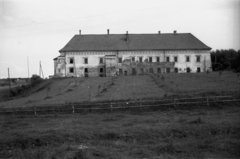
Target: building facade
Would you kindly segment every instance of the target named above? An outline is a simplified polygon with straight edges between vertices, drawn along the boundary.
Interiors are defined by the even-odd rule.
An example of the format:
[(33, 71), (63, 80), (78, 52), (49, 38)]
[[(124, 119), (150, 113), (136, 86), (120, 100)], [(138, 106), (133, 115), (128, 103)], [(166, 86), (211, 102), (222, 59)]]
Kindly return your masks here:
[(61, 55), (54, 59), (54, 76), (61, 77), (77, 77), (100, 76), (131, 75), (154, 73), (156, 74), (165, 73), (190, 73), (211, 71), (211, 63), (210, 52), (211, 48), (207, 46), (190, 33), (173, 33), (161, 34), (160, 32), (157, 34), (127, 34), (109, 34), (109, 30), (108, 33), (104, 35), (76, 35), (59, 51)]

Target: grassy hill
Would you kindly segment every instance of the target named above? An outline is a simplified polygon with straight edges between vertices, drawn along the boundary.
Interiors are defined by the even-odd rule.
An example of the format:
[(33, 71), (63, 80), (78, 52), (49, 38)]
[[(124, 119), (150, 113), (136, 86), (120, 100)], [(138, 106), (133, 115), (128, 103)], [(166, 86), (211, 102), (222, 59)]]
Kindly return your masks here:
[[(240, 158), (240, 111), (239, 102), (230, 102), (228, 103), (219, 103), (205, 107), (185, 107), (185, 109), (178, 109), (179, 107), (173, 109), (159, 110), (147, 110), (135, 109), (131, 111), (90, 112), (70, 114), (33, 115), (0, 115), (0, 158), (45, 159), (134, 159), (138, 158), (155, 159), (166, 159), (187, 158), (191, 159), (208, 158)], [(84, 78), (66, 78), (45, 80), (37, 85), (17, 96), (19, 99), (9, 101), (1, 102), (1, 107), (17, 107), (21, 106), (25, 107), (35, 105), (60, 103), (114, 100), (128, 100), (166, 98), (173, 98), (191, 96), (207, 96), (227, 94), (237, 95), (239, 92), (238, 75), (230, 72), (224, 72), (221, 74), (217, 73), (181, 74), (164, 74), (164, 77), (156, 75), (134, 76)], [(25, 96), (31, 93), (31, 96)]]
[(106, 77), (84, 78), (68, 78), (52, 79), (46, 80), (22, 94), (17, 96), (18, 99), (11, 100), (0, 103), (0, 107), (22, 107), (47, 104), (59, 104), (79, 102), (85, 102), (113, 100), (131, 100), (152, 99), (176, 97), (216, 95), (229, 94), (237, 94), (239, 90), (238, 78), (238, 74), (230, 72), (222, 72), (221, 74), (217, 72), (213, 72), (208, 74), (204, 73), (190, 74), (173, 74), (155, 75), (133, 76)]

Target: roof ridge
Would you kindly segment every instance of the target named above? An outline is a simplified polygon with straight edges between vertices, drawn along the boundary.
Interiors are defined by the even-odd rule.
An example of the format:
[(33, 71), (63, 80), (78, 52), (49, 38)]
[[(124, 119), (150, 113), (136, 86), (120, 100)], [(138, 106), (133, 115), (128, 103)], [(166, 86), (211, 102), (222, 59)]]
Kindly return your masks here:
[[(128, 35), (155, 35), (170, 34), (174, 35), (177, 34), (192, 34), (190, 33), (159, 33), (161, 34), (157, 33), (140, 33), (142, 34), (136, 33), (128, 33)], [(124, 34), (75, 34), (75, 36), (85, 36), (88, 35), (86, 36), (93, 35), (126, 35), (126, 33)]]

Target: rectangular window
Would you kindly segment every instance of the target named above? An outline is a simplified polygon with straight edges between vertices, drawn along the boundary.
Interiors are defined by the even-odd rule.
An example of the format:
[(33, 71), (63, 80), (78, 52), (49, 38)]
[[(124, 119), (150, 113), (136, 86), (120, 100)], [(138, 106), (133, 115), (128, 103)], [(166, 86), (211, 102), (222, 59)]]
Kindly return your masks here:
[(74, 63), (74, 59), (72, 58), (71, 57), (69, 63), (72, 64)]
[(170, 73), (170, 68), (166, 68), (166, 72), (169, 73)]
[(123, 70), (121, 69), (119, 69), (119, 74), (122, 75), (123, 74)]
[(74, 73), (74, 68), (72, 67), (69, 68), (69, 73)]
[(101, 58), (103, 57), (99, 58), (99, 63), (102, 64), (103, 64), (103, 58)]
[(152, 57), (149, 57), (149, 61), (151, 64), (152, 60)]
[(186, 62), (190, 62), (190, 56), (186, 56)]
[(161, 68), (158, 68), (157, 70), (159, 75), (161, 72)]
[(186, 70), (187, 73), (190, 73), (191, 71), (189, 67), (187, 67)]
[(178, 73), (178, 68), (174, 68), (175, 73)]
[(118, 63), (122, 63), (122, 58), (120, 56), (118, 59)]
[(132, 62), (135, 62), (135, 57), (132, 57)]
[(200, 55), (197, 55), (196, 58), (196, 62), (200, 62)]
[(84, 64), (88, 64), (88, 58), (84, 58)]
[(149, 73), (153, 73), (153, 68), (149, 68)]
[(174, 58), (174, 62), (178, 62), (178, 57), (176, 55)]
[(170, 56), (166, 57), (166, 62), (170, 62), (170, 57), (168, 57)]
[(160, 62), (160, 57), (156, 57), (156, 62)]
[(139, 62), (142, 62), (142, 57), (139, 57)]

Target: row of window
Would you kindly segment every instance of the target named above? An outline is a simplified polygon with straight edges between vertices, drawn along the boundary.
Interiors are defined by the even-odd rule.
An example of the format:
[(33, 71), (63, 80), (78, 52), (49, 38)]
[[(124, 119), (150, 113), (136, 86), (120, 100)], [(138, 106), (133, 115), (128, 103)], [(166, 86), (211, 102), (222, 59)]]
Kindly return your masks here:
[[(69, 73), (74, 73), (74, 68), (72, 67), (69, 68)], [(155, 73), (154, 70), (153, 68), (149, 68), (149, 73)], [(162, 68), (157, 68), (157, 72), (156, 73), (162, 73)], [(174, 68), (174, 72), (176, 73), (180, 72), (178, 71), (182, 69), (177, 68)], [(171, 72), (171, 68), (166, 68), (166, 73), (170, 73)], [(136, 68), (132, 68), (132, 74), (136, 74)], [(191, 72), (191, 70), (188, 66), (185, 70), (187, 72)], [(104, 69), (102, 68), (99, 69), (100, 73), (104, 73)], [(123, 74), (123, 69), (119, 69), (119, 74)], [(199, 67), (197, 67), (197, 72), (201, 72), (201, 68)], [(144, 73), (144, 69), (142, 68), (140, 68), (140, 73)], [(88, 73), (88, 68), (85, 68), (84, 71), (86, 73)], [(60, 73), (60, 70), (59, 71)]]
[[(86, 56), (84, 59), (83, 57), (83, 62), (84, 64), (88, 64), (88, 58)], [(99, 64), (103, 64), (104, 63), (103, 58), (104, 57), (100, 58), (99, 59)], [(74, 64), (74, 58), (70, 58), (69, 61), (70, 64)]]
[[(100, 58), (99, 59), (99, 64), (103, 64), (104, 62), (104, 58), (102, 57)], [(201, 59), (199, 54), (198, 56), (197, 54), (196, 58), (196, 62), (200, 62)], [(151, 62), (149, 63), (153, 62), (153, 56), (152, 58), (151, 56), (147, 58), (148, 62)], [(84, 58), (83, 59), (84, 64), (88, 64), (88, 58), (86, 57)], [(176, 56), (175, 55), (172, 62), (178, 62), (178, 57)], [(186, 60), (186, 62), (190, 62), (190, 56), (186, 56), (185, 62)], [(166, 62), (171, 62), (170, 60), (170, 56), (166, 56)], [(138, 57), (138, 62), (143, 62), (143, 57)], [(74, 58), (70, 58), (69, 63), (72, 64), (74, 63)], [(122, 63), (123, 59), (122, 61), (122, 57), (119, 57), (118, 59), (118, 63)], [(156, 62), (160, 62), (160, 57), (156, 57)], [(131, 57), (131, 61), (134, 62), (135, 62), (136, 58), (135, 60), (135, 57)]]
[[(201, 61), (200, 55), (197, 55), (196, 58), (196, 62), (201, 62), (200, 59)], [(153, 62), (153, 57), (149, 56), (151, 57), (147, 57), (149, 58), (147, 59), (149, 63)], [(178, 57), (176, 56), (175, 55), (172, 62), (178, 62)], [(186, 57), (185, 61), (188, 62), (190, 62), (190, 56), (186, 56)], [(170, 56), (166, 56), (166, 62), (171, 62), (170, 60)], [(143, 62), (143, 57), (138, 57), (138, 61), (141, 62)], [(118, 63), (122, 63), (122, 58), (120, 58), (122, 57), (118, 58)], [(156, 62), (160, 62), (160, 57), (156, 57)], [(135, 57), (131, 57), (131, 61), (134, 62), (135, 62)]]

